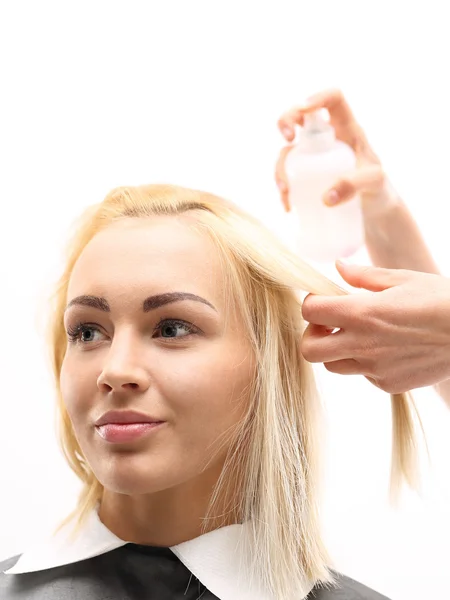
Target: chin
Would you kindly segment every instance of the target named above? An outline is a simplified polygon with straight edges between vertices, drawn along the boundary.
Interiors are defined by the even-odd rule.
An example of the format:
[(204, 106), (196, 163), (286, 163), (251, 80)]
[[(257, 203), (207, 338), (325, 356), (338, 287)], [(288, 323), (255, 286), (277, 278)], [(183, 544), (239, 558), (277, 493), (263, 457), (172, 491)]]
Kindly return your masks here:
[(106, 458), (101, 464), (91, 465), (97, 478), (104, 488), (115, 493), (128, 495), (151, 494), (163, 491), (181, 484), (186, 480), (185, 473), (182, 469), (177, 473), (167, 467), (167, 463), (163, 464), (149, 456), (140, 457), (126, 454)]
[(116, 494), (127, 495), (129, 496), (153, 494), (160, 492), (168, 488), (161, 482), (135, 479), (134, 480), (112, 476), (104, 479), (100, 481), (105, 489)]

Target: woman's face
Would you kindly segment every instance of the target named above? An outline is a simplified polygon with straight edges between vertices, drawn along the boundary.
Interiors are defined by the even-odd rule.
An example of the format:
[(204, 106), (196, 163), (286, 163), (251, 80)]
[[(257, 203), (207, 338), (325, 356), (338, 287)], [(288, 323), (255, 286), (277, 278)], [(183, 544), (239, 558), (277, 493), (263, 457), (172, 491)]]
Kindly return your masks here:
[[(167, 489), (194, 479), (205, 469), (220, 469), (229, 443), (229, 435), (248, 409), (249, 388), (254, 372), (253, 354), (237, 310), (224, 304), (224, 282), (219, 255), (211, 239), (188, 226), (189, 216), (178, 217), (165, 216), (148, 219), (127, 219), (98, 234), (87, 246), (74, 267), (68, 290), (68, 304), (63, 321), (69, 338), (61, 375), (62, 395), (83, 453), (99, 481), (109, 490), (127, 494), (151, 493)], [(163, 422), (143, 425), (114, 425), (127, 410), (142, 413), (143, 417), (128, 415), (136, 423), (143, 419)], [(121, 416), (105, 416), (106, 425), (98, 427), (96, 423), (107, 411), (119, 411)]]

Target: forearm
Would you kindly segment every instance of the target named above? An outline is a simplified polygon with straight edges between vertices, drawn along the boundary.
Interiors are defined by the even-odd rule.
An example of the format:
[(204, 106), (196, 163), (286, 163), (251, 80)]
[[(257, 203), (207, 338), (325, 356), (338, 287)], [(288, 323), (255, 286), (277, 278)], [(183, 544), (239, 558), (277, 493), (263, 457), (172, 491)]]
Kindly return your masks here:
[(364, 201), (366, 205), (363, 210), (367, 250), (374, 265), (385, 268), (398, 268), (439, 274), (438, 268), (423, 238), (418, 226), (408, 208), (391, 187), (387, 184), (385, 189), (379, 198), (373, 198)]

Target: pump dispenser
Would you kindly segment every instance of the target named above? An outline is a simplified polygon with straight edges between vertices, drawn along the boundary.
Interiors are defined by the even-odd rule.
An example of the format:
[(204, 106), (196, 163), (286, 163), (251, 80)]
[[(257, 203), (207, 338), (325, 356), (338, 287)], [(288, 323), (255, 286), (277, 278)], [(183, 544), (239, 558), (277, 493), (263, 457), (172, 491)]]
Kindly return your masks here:
[(324, 205), (324, 194), (332, 188), (341, 178), (355, 169), (356, 159), (354, 152), (348, 145), (336, 139), (334, 128), (322, 116), (321, 110), (304, 115), (304, 125), (300, 129), (296, 144), (286, 157), (285, 167), (289, 188), (290, 202), (298, 222), (297, 235), (297, 248), (302, 257), (319, 262), (333, 262), (337, 259), (352, 256), (364, 243), (364, 230), (361, 209), (360, 198), (356, 197), (335, 206)]

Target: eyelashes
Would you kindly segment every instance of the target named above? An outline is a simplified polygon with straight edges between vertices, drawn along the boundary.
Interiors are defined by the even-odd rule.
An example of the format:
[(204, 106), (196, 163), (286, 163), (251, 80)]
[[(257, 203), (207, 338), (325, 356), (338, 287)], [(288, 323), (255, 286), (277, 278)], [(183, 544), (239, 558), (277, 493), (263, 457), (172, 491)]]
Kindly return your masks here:
[(75, 326), (69, 327), (68, 326), (67, 333), (70, 342), (74, 343), (78, 342), (85, 343), (87, 342), (81, 340), (80, 337), (82, 335), (86, 332), (91, 330), (100, 332), (100, 329), (96, 326), (92, 324), (79, 322)]
[[(188, 337), (188, 336), (200, 333), (199, 328), (187, 321), (175, 319), (162, 319), (153, 330), (152, 335), (152, 339), (161, 338), (165, 340), (176, 340)], [(88, 332), (96, 332), (102, 335), (102, 330), (98, 325), (79, 321), (76, 325), (69, 327), (66, 332), (70, 343), (76, 344), (87, 345), (96, 340), (86, 340), (81, 337)], [(176, 335), (181, 331), (182, 335)]]

